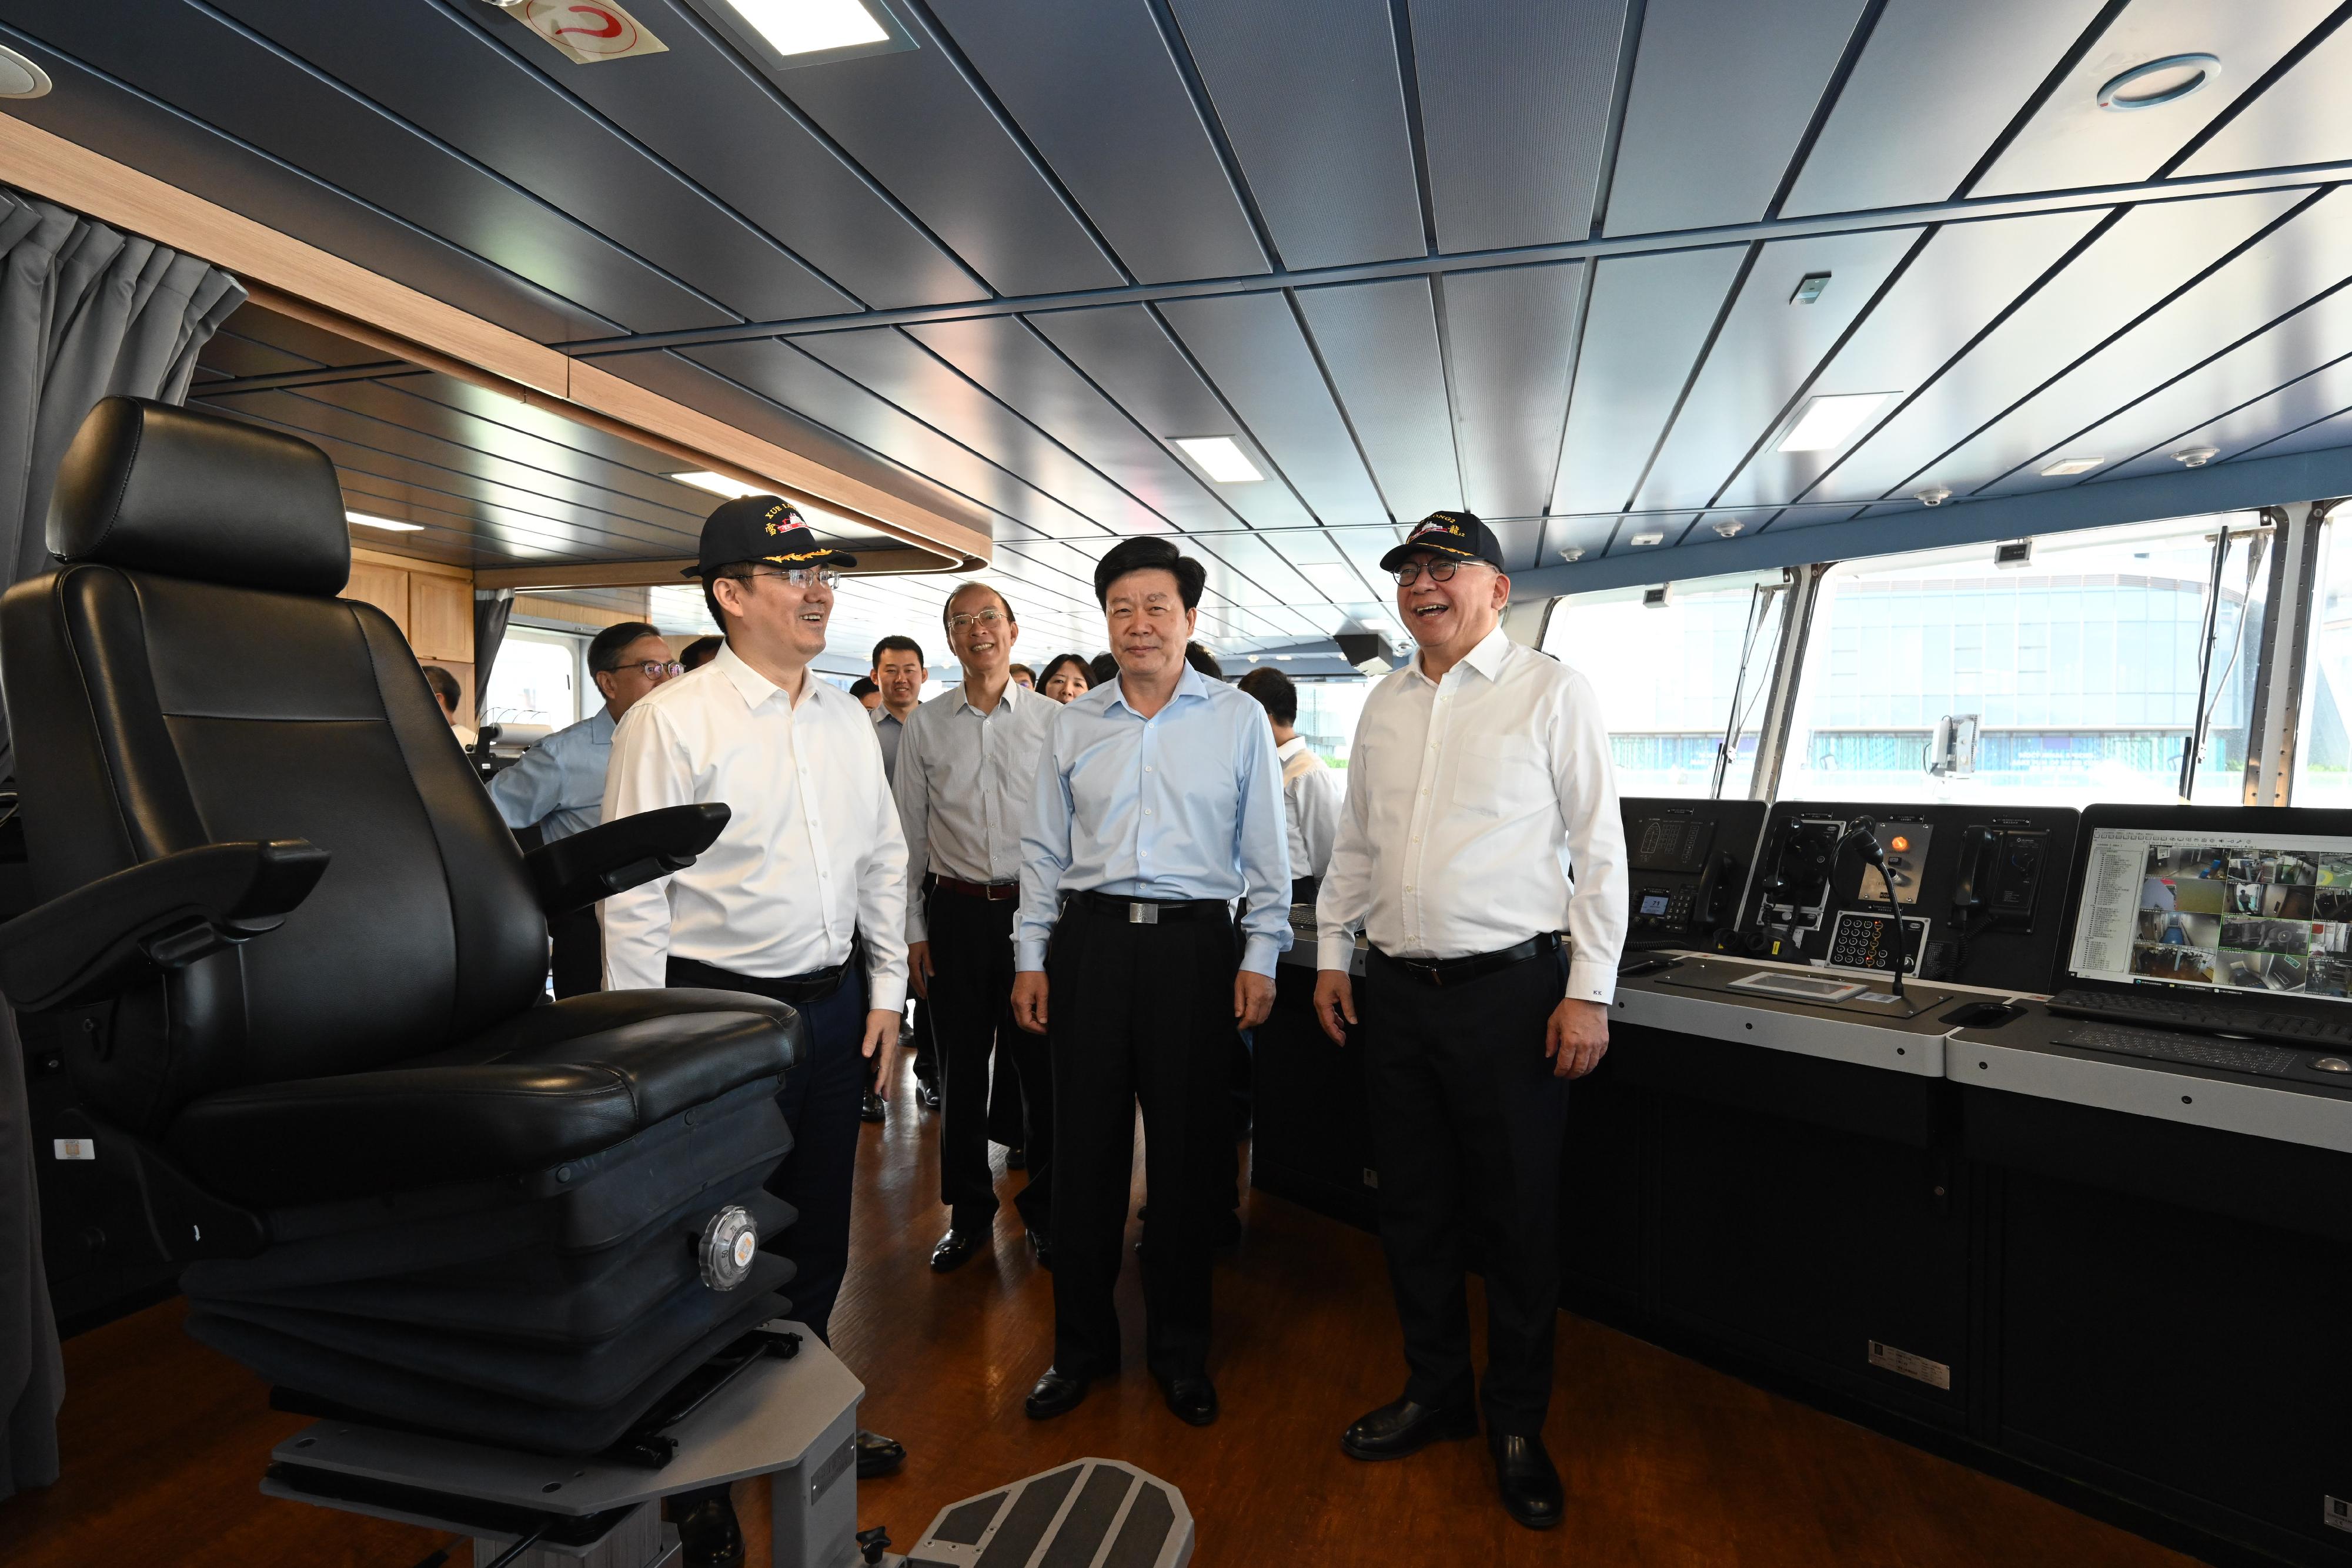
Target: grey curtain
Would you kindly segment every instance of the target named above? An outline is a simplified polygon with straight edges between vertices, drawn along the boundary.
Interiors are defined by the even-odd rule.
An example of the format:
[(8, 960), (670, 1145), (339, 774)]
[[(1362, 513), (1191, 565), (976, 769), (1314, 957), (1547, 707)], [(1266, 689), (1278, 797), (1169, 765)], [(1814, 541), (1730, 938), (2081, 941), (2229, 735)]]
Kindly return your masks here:
[[(0, 187), (0, 588), (47, 569), (45, 523), (54, 476), (66, 447), (90, 408), (106, 395), (123, 394), (184, 402), (201, 348), (247, 296), (236, 279), (209, 264)], [(12, 1018), (0, 1008), (0, 1498), (56, 1480), (58, 1464), (54, 1419), (63, 1396), (62, 1364), (40, 1248), (36, 1157), (26, 1098), (21, 1047)], [(14, 774), (5, 729), (0, 727), (0, 775)]]
[(475, 722), (478, 728), (484, 721), (487, 695), (493, 666), (512, 613), (513, 591), (507, 589), (477, 591), (474, 605), (474, 704)]

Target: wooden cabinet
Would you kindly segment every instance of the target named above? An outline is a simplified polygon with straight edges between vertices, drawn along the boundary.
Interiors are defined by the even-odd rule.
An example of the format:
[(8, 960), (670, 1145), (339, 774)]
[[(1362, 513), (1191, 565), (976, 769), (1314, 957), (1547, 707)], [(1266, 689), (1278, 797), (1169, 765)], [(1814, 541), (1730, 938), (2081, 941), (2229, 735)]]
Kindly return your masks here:
[(411, 632), (411, 573), (402, 569), (354, 559), (343, 598), (367, 602), (384, 612), (406, 637)]
[(408, 620), (404, 629), (419, 659), (468, 664), (473, 661), (473, 591), (468, 580), (415, 572), (408, 578)]

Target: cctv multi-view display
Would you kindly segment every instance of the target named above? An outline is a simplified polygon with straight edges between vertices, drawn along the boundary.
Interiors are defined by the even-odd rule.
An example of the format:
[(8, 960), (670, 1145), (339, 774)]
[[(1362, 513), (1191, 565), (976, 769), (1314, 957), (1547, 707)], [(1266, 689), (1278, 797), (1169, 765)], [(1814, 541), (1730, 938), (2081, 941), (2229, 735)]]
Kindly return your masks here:
[(2352, 841), (2287, 834), (2185, 840), (2173, 831), (2103, 828), (2095, 832), (2069, 966), (2082, 978), (2292, 995), (2341, 1000), (2352, 998)]

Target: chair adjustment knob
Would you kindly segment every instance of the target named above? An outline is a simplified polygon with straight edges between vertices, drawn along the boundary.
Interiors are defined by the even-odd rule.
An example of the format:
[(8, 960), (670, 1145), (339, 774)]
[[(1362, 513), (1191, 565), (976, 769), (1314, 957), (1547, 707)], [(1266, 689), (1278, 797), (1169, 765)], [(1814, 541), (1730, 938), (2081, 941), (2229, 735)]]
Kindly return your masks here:
[(756, 1221), (744, 1207), (738, 1205), (720, 1208), (703, 1227), (697, 1245), (701, 1281), (709, 1288), (720, 1292), (736, 1289), (747, 1281), (757, 1249), (759, 1238)]

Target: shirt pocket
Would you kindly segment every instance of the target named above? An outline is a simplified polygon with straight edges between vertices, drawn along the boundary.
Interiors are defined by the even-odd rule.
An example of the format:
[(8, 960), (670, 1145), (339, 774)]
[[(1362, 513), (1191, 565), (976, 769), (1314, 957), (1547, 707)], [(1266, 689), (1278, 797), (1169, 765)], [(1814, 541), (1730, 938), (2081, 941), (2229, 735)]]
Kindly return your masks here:
[(1467, 813), (1488, 820), (1507, 821), (1526, 816), (1551, 803), (1556, 794), (1542, 745), (1532, 737), (1514, 735), (1486, 735), (1465, 743), (1454, 781), (1454, 804)]

